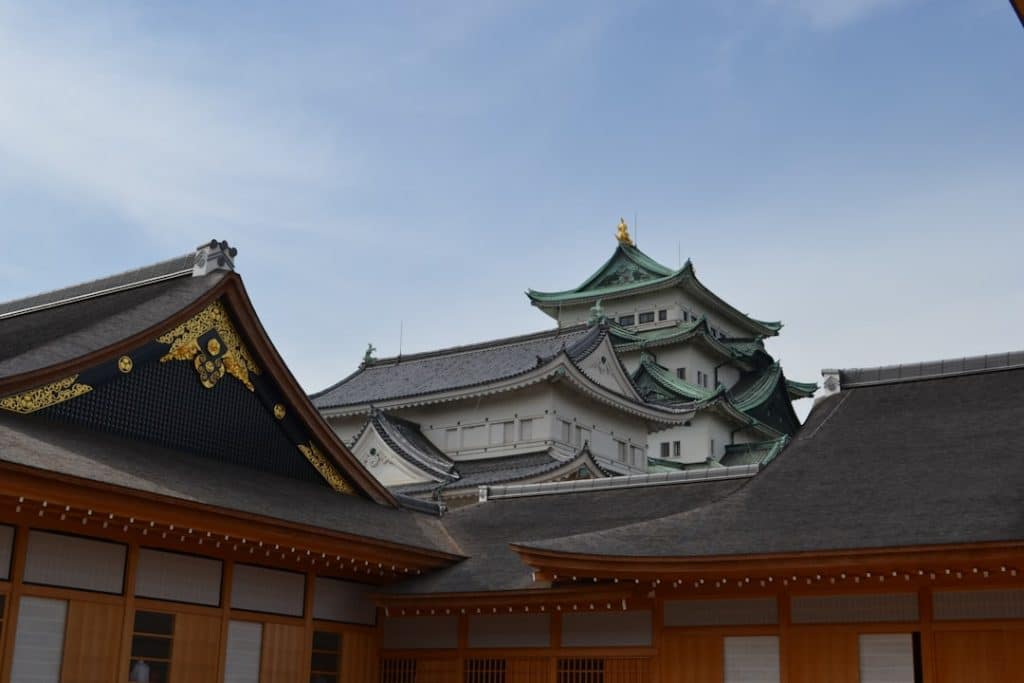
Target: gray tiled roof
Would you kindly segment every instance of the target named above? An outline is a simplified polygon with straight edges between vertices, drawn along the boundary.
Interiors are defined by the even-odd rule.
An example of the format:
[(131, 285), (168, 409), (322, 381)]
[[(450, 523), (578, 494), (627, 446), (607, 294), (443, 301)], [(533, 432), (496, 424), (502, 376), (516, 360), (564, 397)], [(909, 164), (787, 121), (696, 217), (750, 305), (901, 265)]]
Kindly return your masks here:
[(483, 384), (525, 373), (579, 342), (586, 342), (588, 328), (579, 327), (555, 329), (538, 333), (396, 358), (381, 359), (357, 371), (337, 384), (311, 396), (315, 406), (321, 409), (374, 403), (392, 399), (422, 395)]
[[(29, 372), (73, 359), (120, 341), (159, 323), (183, 309), (221, 281), (225, 273), (219, 271), (200, 277), (183, 275), (76, 301), (72, 304), (44, 307), (29, 313), (0, 317), (0, 379)], [(114, 278), (97, 281), (97, 287), (107, 286)], [(4, 305), (12, 311), (21, 309), (21, 303)], [(88, 285), (81, 285), (71, 289), (80, 294)], [(41, 303), (46, 297), (41, 295), (30, 300)], [(50, 296), (52, 304), (58, 299)]]
[(459, 477), (444, 482), (428, 482), (404, 485), (395, 487), (395, 491), (409, 495), (420, 494), (436, 490), (476, 488), (477, 486), (515, 481), (538, 476), (561, 467), (566, 461), (557, 459), (548, 448), (542, 451), (500, 457), (456, 462), (455, 470)]
[(111, 292), (170, 277), (190, 274), (195, 262), (196, 251), (185, 255), (140, 268), (67, 287), (23, 298), (0, 303), (0, 319), (26, 311), (57, 305), (63, 302), (75, 301), (102, 292)]
[(452, 510), (442, 519), (445, 528), (468, 558), (458, 564), (394, 586), (391, 590), (397, 593), (433, 593), (520, 590), (534, 587), (530, 570), (510, 547), (509, 543), (556, 537), (618, 527), (635, 521), (655, 519), (709, 504), (741, 488), (749, 478), (672, 484), (655, 487), (626, 488), (542, 496), (499, 499)]
[(418, 424), (381, 411), (375, 410), (368, 421), (381, 437), (396, 453), (424, 471), (446, 481), (458, 478), (458, 473), (455, 469), (455, 464), (444, 452), (439, 449), (422, 433)]
[(685, 557), (859, 549), (1024, 540), (1024, 506), (1020, 503), (1024, 484), (1024, 372), (1023, 368), (847, 389), (819, 401), (800, 432), (776, 461), (735, 494), (711, 506), (616, 528), (527, 544), (543, 549), (603, 555)]
[(459, 553), (441, 527), (437, 517), (386, 507), (358, 497), (341, 495), (324, 486), (167, 449), (34, 416), (0, 414), (0, 461), (8, 462), (139, 491), (361, 536), (427, 549)]

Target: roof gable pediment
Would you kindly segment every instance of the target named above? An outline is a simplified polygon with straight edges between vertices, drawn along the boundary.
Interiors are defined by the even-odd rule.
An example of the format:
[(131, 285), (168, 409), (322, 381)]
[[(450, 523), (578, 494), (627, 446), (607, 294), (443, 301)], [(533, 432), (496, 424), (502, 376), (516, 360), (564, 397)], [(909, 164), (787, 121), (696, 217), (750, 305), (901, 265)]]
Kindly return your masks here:
[[(69, 424), (302, 481), (392, 504), (394, 499), (343, 446), (287, 370), (258, 321), (239, 277), (232, 272), (193, 276), (192, 272), (177, 272), (167, 280), (180, 296), (169, 300), (166, 287), (142, 283), (134, 289), (133, 307), (146, 309), (149, 295), (158, 309), (138, 319), (125, 322), (114, 309), (90, 328), (86, 322), (71, 334), (87, 333), (92, 344), (73, 353), (69, 351), (26, 373), (0, 378), (0, 412), (12, 414), (16, 420), (44, 424)], [(56, 307), (0, 319), (0, 327), (14, 325), (29, 330), (37, 319), (46, 326), (55, 312), (74, 318), (78, 305), (93, 309), (109, 295), (123, 301), (124, 293), (108, 294), (101, 290), (80, 299), (58, 302)], [(197, 288), (191, 282), (209, 280), (209, 286)]]
[(611, 257), (603, 266), (574, 291), (579, 292), (584, 292), (661, 279), (672, 275), (674, 271), (654, 261), (635, 248), (627, 245), (620, 244)]

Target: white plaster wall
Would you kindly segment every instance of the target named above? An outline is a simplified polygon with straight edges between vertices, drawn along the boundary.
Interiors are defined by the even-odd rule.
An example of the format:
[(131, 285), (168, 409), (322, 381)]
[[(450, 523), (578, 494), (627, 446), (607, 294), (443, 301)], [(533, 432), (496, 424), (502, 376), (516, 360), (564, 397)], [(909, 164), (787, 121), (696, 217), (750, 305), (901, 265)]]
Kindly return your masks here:
[(549, 415), (551, 409), (550, 384), (542, 383), (522, 389), (489, 396), (417, 407), (396, 411), (399, 416), (419, 424), (423, 433), (440, 449), (453, 459), (461, 460), (512, 455), (528, 450), (539, 450), (550, 444)]
[(394, 486), (431, 481), (433, 477), (419, 469), (408, 464), (404, 458), (398, 456), (394, 451), (380, 436), (375, 429), (367, 429), (357, 442), (351, 446), (351, 450), (358, 460), (385, 486)]
[[(698, 414), (690, 421), (689, 426), (681, 425), (649, 434), (648, 453), (654, 457), (661, 457), (661, 444), (667, 441), (670, 445), (670, 458), (679, 462), (689, 464), (705, 462), (710, 455), (719, 460), (724, 454), (726, 446), (730, 443), (734, 426), (719, 416), (704, 412)], [(678, 458), (673, 457), (672, 442), (679, 440), (683, 454)], [(747, 443), (749, 438), (739, 431), (735, 436), (735, 443)], [(712, 439), (714, 444), (712, 451)]]
[[(551, 438), (555, 445), (575, 450), (580, 447), (576, 429), (584, 430), (579, 438), (586, 438), (594, 455), (622, 463), (634, 471), (646, 471), (646, 458), (647, 428), (644, 420), (586, 399), (569, 387), (556, 384), (554, 388), (554, 406), (551, 422)], [(619, 442), (626, 445), (626, 457), (624, 461), (619, 454)], [(563, 423), (569, 423), (569, 442), (565, 440)], [(635, 447), (640, 452), (632, 452)]]
[(352, 446), (352, 440), (359, 432), (368, 417), (364, 414), (345, 417), (331, 417), (328, 421), (345, 445)]
[(698, 370), (708, 375), (707, 388), (714, 389), (714, 367), (720, 360), (695, 344), (685, 342), (681, 344), (654, 348), (650, 351), (656, 358), (659, 364), (667, 368), (675, 375), (677, 368), (686, 367), (686, 381), (697, 386)]
[(605, 337), (601, 344), (589, 355), (578, 363), (578, 367), (593, 381), (618, 394), (632, 398), (636, 395), (628, 377), (622, 369), (617, 359), (617, 355), (609, 338)]
[[(491, 396), (417, 407), (395, 411), (398, 416), (420, 424), (423, 434), (455, 461), (505, 456), (551, 447), (566, 457), (576, 454), (580, 446), (576, 427), (587, 430), (590, 434), (581, 433), (595, 455), (622, 462), (635, 472), (646, 469), (647, 428), (644, 420), (592, 401), (564, 384), (544, 382), (535, 386)], [(351, 426), (361, 418), (347, 418), (331, 422), (342, 436), (355, 433), (360, 428)], [(371, 446), (361, 444), (357, 455), (362, 461)], [(626, 445), (625, 461), (620, 458), (619, 441)], [(563, 433), (562, 421), (570, 424), (568, 440)], [(382, 442), (374, 441), (374, 447), (383, 448)], [(509, 432), (505, 431), (504, 424), (510, 424)], [(512, 440), (503, 440), (507, 433)]]
[[(632, 296), (612, 299), (602, 301), (602, 308), (606, 317), (617, 320), (624, 315), (638, 315), (642, 312), (655, 311), (655, 323), (638, 327), (639, 330), (658, 328), (657, 310), (667, 310), (668, 322), (684, 320), (684, 311), (689, 319), (699, 318), (702, 314), (706, 316), (710, 326), (729, 336), (741, 337), (749, 335), (739, 328), (703, 303), (698, 301), (679, 288)], [(563, 306), (559, 312), (558, 319), (560, 327), (567, 327), (589, 321), (592, 303), (580, 305)]]

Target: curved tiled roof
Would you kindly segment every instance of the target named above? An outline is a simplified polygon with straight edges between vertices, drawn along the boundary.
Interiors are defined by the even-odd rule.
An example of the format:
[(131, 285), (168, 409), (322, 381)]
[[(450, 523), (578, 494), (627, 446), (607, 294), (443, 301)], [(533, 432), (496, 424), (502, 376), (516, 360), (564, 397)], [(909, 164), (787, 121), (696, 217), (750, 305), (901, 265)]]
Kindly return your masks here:
[(820, 400), (802, 428), (775, 462), (733, 495), (704, 508), (611, 529), (525, 544), (542, 550), (593, 555), (676, 558), (924, 546), (967, 543), (1024, 541), (1024, 516), (1020, 504), (1020, 491), (1024, 489), (1024, 461), (1015, 445), (1024, 437), (1024, 368), (999, 372), (983, 372), (847, 389)]
[(454, 462), (423, 435), (418, 424), (375, 409), (368, 421), (391, 449), (417, 467), (443, 481), (450, 481), (458, 479), (459, 475)]
[(220, 270), (201, 277), (191, 277), (192, 269), (181, 269), (191, 259), (182, 257), (143, 269), (0, 305), (0, 379), (20, 375), (74, 359), (145, 330), (186, 307), (221, 282), (226, 272)]
[(321, 409), (366, 404), (480, 385), (525, 373), (587, 338), (588, 329), (583, 325), (571, 328), (558, 329), (402, 357), (382, 359), (364, 366), (336, 384), (311, 396), (314, 404)]
[(605, 298), (615, 298), (648, 291), (654, 291), (682, 284), (739, 324), (763, 335), (776, 335), (783, 323), (757, 320), (739, 311), (709, 290), (697, 279), (693, 265), (689, 259), (679, 270), (673, 270), (655, 261), (635, 247), (620, 243), (609, 259), (592, 275), (579, 286), (570, 290), (551, 292), (528, 290), (527, 295), (533, 304), (543, 309), (568, 304), (581, 304)]

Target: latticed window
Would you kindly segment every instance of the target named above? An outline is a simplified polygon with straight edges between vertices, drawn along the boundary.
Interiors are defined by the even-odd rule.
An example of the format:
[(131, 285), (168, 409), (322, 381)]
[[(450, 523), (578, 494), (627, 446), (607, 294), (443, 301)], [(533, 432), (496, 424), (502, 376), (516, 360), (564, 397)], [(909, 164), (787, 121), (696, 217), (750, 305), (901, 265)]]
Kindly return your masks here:
[(342, 643), (340, 634), (333, 632), (315, 631), (313, 635), (311, 659), (311, 666), (310, 683), (337, 683), (339, 679), (341, 650)]
[(416, 665), (417, 663), (415, 659), (405, 659), (387, 658), (382, 661), (381, 672), (381, 683), (415, 683), (416, 679)]
[(506, 679), (506, 661), (503, 659), (468, 659), (465, 663), (465, 674), (464, 683), (505, 683)]
[(558, 660), (558, 670), (557, 683), (604, 683), (605, 660), (597, 658), (567, 658)]

